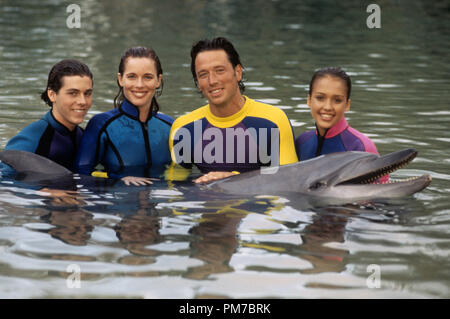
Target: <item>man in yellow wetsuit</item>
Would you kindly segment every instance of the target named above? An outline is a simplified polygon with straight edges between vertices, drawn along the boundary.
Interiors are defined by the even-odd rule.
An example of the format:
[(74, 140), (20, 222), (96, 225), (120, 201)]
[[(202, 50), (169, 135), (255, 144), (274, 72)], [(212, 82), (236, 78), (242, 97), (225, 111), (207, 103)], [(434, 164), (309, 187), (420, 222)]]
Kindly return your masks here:
[(295, 149), (293, 129), (285, 113), (279, 108), (253, 100), (243, 94), (245, 87), (243, 81), (243, 67), (240, 61), (239, 55), (231, 43), (225, 38), (220, 37), (209, 40), (203, 40), (196, 43), (191, 49), (191, 70), (196, 86), (209, 103), (178, 119), (173, 123), (170, 134), (169, 145), (173, 161), (185, 167), (197, 166), (204, 175), (194, 181), (198, 183), (203, 183), (227, 177), (233, 174), (249, 171), (268, 166), (276, 167), (282, 165), (293, 163), (298, 161)]

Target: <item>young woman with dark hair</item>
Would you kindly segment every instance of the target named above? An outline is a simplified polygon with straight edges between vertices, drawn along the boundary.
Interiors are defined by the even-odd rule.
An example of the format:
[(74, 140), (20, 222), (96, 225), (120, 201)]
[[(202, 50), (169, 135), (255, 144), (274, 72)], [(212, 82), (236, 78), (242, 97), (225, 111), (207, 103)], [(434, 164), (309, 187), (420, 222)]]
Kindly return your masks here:
[[(356, 151), (368, 152), (378, 154), (375, 144), (365, 135), (350, 126), (347, 122), (344, 113), (350, 110), (351, 78), (345, 71), (338, 67), (327, 67), (317, 70), (314, 74), (310, 82), (309, 91), (307, 98), (307, 104), (310, 108), (311, 114), (315, 122), (316, 130), (305, 132), (296, 139), (296, 149), (298, 157), (300, 161), (335, 152)], [(380, 182), (386, 181), (390, 177), (383, 177)]]

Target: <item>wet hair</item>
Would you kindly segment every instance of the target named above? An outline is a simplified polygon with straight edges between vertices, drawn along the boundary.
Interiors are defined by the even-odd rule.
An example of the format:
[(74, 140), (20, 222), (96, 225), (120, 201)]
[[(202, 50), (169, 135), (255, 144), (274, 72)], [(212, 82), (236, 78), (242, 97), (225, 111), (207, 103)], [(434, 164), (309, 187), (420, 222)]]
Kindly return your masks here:
[(71, 59), (66, 59), (59, 62), (53, 66), (49, 73), (48, 77), (47, 86), (45, 90), (41, 94), (41, 99), (52, 108), (53, 103), (50, 99), (47, 92), (50, 89), (56, 93), (60, 90), (63, 85), (63, 80), (61, 79), (65, 76), (87, 76), (93, 81), (93, 76), (90, 70), (87, 65), (77, 60)]
[[(163, 73), (162, 67), (159, 58), (154, 50), (150, 48), (142, 47), (132, 47), (125, 52), (121, 58), (118, 71), (122, 77), (125, 71), (125, 66), (128, 58), (148, 58), (154, 61), (156, 66), (157, 75), (158, 79)], [(163, 88), (163, 81), (161, 78), (161, 84), (156, 90), (151, 102), (150, 113), (155, 113), (159, 111), (159, 105), (156, 99), (158, 97), (162, 94)], [(120, 107), (125, 98), (123, 91), (123, 89), (120, 85), (117, 79), (117, 83), (119, 87), (119, 91), (114, 100), (114, 105), (116, 108)]]
[[(210, 40), (209, 39), (201, 40), (196, 43), (192, 46), (191, 53), (191, 70), (193, 77), (195, 85), (198, 86), (198, 81), (195, 69), (195, 62), (196, 58), (199, 53), (204, 51), (223, 50), (227, 53), (228, 58), (234, 69), (238, 64), (243, 68), (239, 55), (230, 41), (223, 37), (217, 37)], [(245, 86), (242, 80), (238, 82), (240, 91), (242, 94), (245, 90)]]
[(309, 89), (309, 95), (311, 95), (313, 90), (313, 86), (316, 80), (327, 76), (331, 76), (337, 78), (338, 78), (344, 81), (347, 87), (347, 100), (350, 99), (351, 89), (351, 80), (349, 75), (343, 70), (339, 67), (327, 67), (319, 69), (315, 72), (310, 82)]

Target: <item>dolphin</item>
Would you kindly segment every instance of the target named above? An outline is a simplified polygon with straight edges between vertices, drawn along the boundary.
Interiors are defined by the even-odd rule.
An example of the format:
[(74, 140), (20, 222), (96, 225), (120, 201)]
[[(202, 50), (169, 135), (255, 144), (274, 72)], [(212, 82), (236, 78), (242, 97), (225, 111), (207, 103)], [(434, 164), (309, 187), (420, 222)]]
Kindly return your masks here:
[[(431, 183), (431, 177), (427, 175), (381, 184), (373, 183), (379, 178), (407, 165), (416, 157), (417, 153), (416, 149), (408, 149), (381, 156), (365, 152), (345, 152), (328, 154), (309, 160), (273, 168), (265, 168), (237, 175), (207, 184), (205, 189), (215, 192), (241, 196), (258, 195), (283, 195), (319, 198), (332, 198), (339, 199), (345, 202), (367, 199), (397, 198), (407, 196), (423, 190)], [(48, 159), (33, 153), (14, 150), (0, 151), (0, 160), (13, 168), (17, 171), (17, 179), (26, 182), (38, 183), (44, 186), (50, 182), (54, 186), (60, 184), (70, 185), (75, 176), (71, 171)], [(83, 184), (90, 184), (99, 178), (75, 174), (76, 179)]]
[(367, 199), (399, 198), (413, 194), (426, 188), (431, 182), (431, 177), (427, 175), (381, 184), (375, 183), (379, 178), (407, 165), (415, 158), (418, 153), (415, 149), (406, 149), (381, 156), (365, 152), (341, 152), (324, 155), (308, 160), (272, 168), (263, 169), (232, 176), (228, 178), (214, 182), (208, 185), (209, 189), (233, 194), (252, 195), (291, 195), (305, 195), (310, 197), (333, 198), (348, 201)]
[[(97, 180), (106, 180), (102, 178), (95, 178), (91, 176), (82, 176), (74, 173), (68, 169), (49, 159), (34, 153), (18, 150), (5, 150), (0, 152), (0, 161), (14, 169), (15, 172), (14, 177), (15, 180), (28, 184), (64, 190), (77, 190), (77, 184), (94, 185)], [(8, 175), (11, 175), (11, 169), (8, 170)]]
[(0, 152), (0, 160), (4, 163), (12, 167), (17, 172), (16, 179), (28, 182), (36, 182), (54, 179), (65, 178), (74, 175), (71, 171), (47, 158), (30, 152), (15, 150), (8, 150)]

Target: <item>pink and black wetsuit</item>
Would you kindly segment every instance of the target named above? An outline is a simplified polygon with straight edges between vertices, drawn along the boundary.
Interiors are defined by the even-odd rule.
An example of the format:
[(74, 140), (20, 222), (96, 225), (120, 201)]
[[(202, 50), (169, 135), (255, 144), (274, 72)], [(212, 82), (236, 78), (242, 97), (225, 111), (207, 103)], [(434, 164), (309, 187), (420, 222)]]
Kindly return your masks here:
[[(310, 131), (302, 133), (296, 140), (295, 144), (298, 157), (300, 161), (310, 159), (318, 156), (336, 152), (355, 151), (369, 152), (379, 155), (379, 154), (375, 145), (369, 138), (357, 130), (349, 126), (344, 116), (338, 123), (326, 131), (324, 136), (319, 135), (317, 130)], [(388, 181), (389, 177), (385, 176), (378, 181), (380, 182), (384, 182)]]

